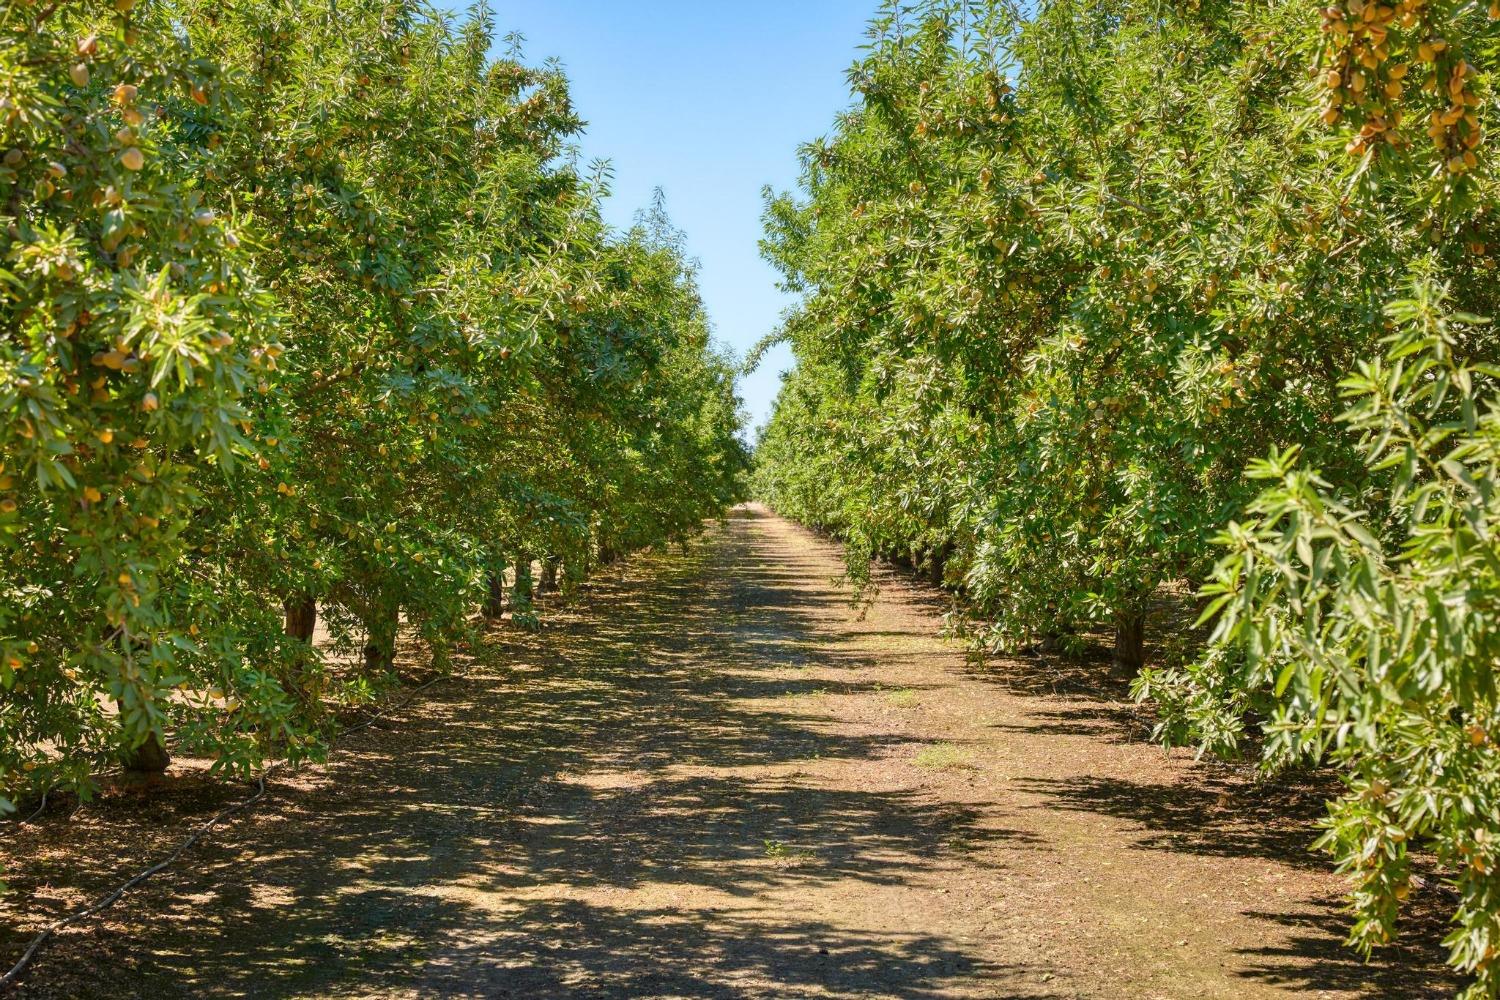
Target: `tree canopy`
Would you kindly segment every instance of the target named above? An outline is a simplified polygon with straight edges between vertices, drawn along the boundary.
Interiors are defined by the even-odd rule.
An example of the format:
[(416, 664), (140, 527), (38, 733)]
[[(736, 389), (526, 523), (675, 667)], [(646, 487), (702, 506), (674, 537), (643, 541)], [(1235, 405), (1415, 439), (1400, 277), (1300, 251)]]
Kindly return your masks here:
[(1199, 589), (1216, 629), (1208, 646), (1151, 662), (1137, 688), (1165, 711), (1161, 735), (1231, 753), (1250, 745), (1270, 767), (1332, 758), (1350, 785), (1331, 813), (1326, 843), (1358, 878), (1356, 942), (1366, 947), (1390, 937), (1410, 880), (1409, 843), (1435, 848), (1459, 893), (1452, 961), (1479, 976), (1475, 996), (1495, 996), (1500, 926), (1494, 649), (1495, 385), (1496, 185), (1485, 141), (1500, 9), (1455, 1), (1299, 3), (941, 0), (887, 5), (850, 80), (856, 103), (804, 151), (801, 191), (768, 198), (765, 252), (802, 299), (780, 332), (798, 358), (757, 449), (756, 490), (780, 511), (845, 537), (856, 574), (872, 554), (908, 559), (962, 590), (981, 642), (994, 651), (1080, 642), (1092, 628), (1113, 628), (1118, 662), (1144, 667), (1143, 615), (1168, 587)]
[[(319, 756), (330, 728), (328, 705), (361, 698), (388, 680), (398, 624), (420, 634), (438, 656), (473, 633), (473, 614), (512, 569), (523, 623), (533, 559), (562, 565), (569, 581), (611, 556), (689, 533), (737, 498), (745, 466), (732, 359), (715, 344), (680, 240), (658, 212), (624, 233), (601, 221), (599, 179), (579, 173), (571, 148), (581, 126), (557, 68), (528, 66), (514, 48), (495, 58), (494, 18), (483, 6), (457, 18), (412, 0), (87, 2), (6, 4), (0, 29), (0, 91), (5, 111), (0, 182), (0, 704), (0, 794), (11, 799), (55, 786), (85, 789), (97, 769), (170, 743), (234, 774), (254, 770), (269, 756)], [(317, 615), (347, 644), (364, 646), (363, 670), (330, 672), (309, 642)]]

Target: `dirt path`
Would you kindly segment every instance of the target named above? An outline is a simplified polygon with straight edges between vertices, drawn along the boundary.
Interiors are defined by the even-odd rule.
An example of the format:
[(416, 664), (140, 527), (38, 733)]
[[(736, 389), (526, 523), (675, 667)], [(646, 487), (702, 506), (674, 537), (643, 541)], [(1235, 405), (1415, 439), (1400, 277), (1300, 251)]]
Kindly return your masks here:
[[(686, 554), (635, 559), (539, 635), (498, 634), (467, 667), (470, 678), (443, 685), (392, 722), (352, 737), (330, 765), (279, 785), (268, 803), (89, 929), (54, 944), (31, 974), (21, 996), (158, 997), (868, 998), (1438, 996), (1453, 992), (1423, 945), (1365, 967), (1341, 949), (1336, 883), (1307, 848), (1311, 794), (1258, 792), (1143, 743), (1140, 723), (1106, 677), (1032, 662), (974, 670), (943, 640), (932, 594), (891, 576), (862, 621), (833, 581), (840, 569), (835, 548), (753, 508)], [(8, 956), (30, 922), (121, 872), (109, 844), (129, 824), (158, 823), (163, 846), (212, 801), (169, 789), (144, 806), (115, 800), (17, 835), (3, 850), (16, 892), (0, 909), (0, 944)]]

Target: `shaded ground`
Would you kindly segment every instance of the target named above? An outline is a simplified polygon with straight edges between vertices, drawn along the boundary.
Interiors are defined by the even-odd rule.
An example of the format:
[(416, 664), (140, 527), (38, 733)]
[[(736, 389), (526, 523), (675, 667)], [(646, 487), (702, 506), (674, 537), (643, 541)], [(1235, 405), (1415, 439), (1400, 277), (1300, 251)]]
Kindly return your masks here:
[[(690, 553), (636, 558), (537, 636), (498, 632), (466, 667), (468, 677), (434, 687), (419, 704), (347, 740), (331, 765), (277, 781), (269, 801), (85, 929), (64, 935), (39, 960), (19, 995), (96, 997), (939, 998), (1441, 996), (1454, 990), (1428, 940), (1366, 967), (1342, 949), (1337, 883), (1306, 849), (1317, 795), (1293, 788), (1269, 794), (1149, 746), (1113, 682), (1030, 662), (977, 671), (941, 639), (931, 592), (889, 576), (863, 619), (833, 582), (840, 569), (835, 548), (758, 509), (742, 510)], [(0, 903), (0, 957), (9, 958), (42, 920), (139, 868), (235, 791), (186, 779), (138, 800), (125, 794), (11, 833), (0, 851), (16, 892)], [(142, 846), (143, 856), (120, 858), (116, 841)]]

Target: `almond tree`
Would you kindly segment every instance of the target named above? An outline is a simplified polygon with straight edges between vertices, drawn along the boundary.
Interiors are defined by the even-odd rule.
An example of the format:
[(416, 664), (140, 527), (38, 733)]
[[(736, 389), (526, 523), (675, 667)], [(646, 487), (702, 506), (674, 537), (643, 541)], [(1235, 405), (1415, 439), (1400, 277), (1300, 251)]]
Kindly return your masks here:
[[(59, 785), (87, 792), (91, 772), (114, 761), (161, 771), (169, 749), (210, 756), (219, 769), (244, 774), (271, 756), (319, 756), (332, 726), (328, 707), (368, 698), (393, 681), (398, 629), (418, 636), (440, 669), (455, 642), (479, 640), (474, 611), (500, 589), (506, 565), (524, 583), (535, 555), (575, 580), (602, 556), (682, 537), (737, 498), (745, 463), (729, 361), (714, 350), (684, 254), (657, 226), (617, 234), (601, 221), (599, 183), (578, 173), (566, 148), (580, 127), (559, 70), (527, 67), (515, 49), (493, 58), (494, 22), (482, 7), (459, 19), (407, 0), (116, 3), (7, 6), (1, 69), (8, 117), (1, 179), (8, 209), (0, 303), (8, 322), (0, 362), (0, 541), (8, 552), (0, 582), (0, 792), (9, 798)], [(311, 641), (320, 622), (360, 661), (331, 671)]]

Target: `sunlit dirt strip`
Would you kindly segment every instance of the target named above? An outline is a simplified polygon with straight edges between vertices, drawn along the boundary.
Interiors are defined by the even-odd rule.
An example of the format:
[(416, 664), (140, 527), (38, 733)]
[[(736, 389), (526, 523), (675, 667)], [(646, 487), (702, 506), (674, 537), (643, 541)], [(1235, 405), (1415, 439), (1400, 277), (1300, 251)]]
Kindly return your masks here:
[[(120, 904), (94, 933), (62, 935), (34, 967), (21, 996), (779, 998), (1437, 996), (1453, 992), (1438, 951), (1419, 941), (1369, 967), (1341, 948), (1340, 885), (1308, 849), (1318, 797), (1305, 789), (1260, 790), (1150, 746), (1107, 667), (1035, 661), (974, 666), (939, 636), (941, 601), (936, 593), (888, 574), (863, 615), (835, 581), (841, 570), (836, 548), (757, 508), (746, 508), (690, 550), (634, 559), (537, 635), (500, 631), (463, 668), (470, 677), (352, 741), (330, 766), (301, 774), (186, 870), (165, 873)], [(103, 878), (100, 840), (158, 815), (124, 802), (105, 811), (98, 830), (47, 829), (47, 868), (54, 880)], [(7, 857), (24, 876), (28, 858)]]

